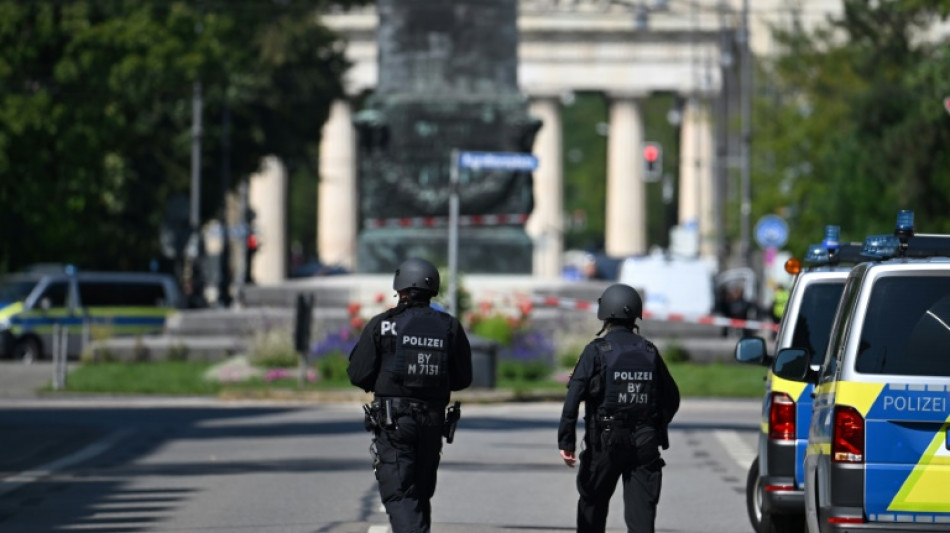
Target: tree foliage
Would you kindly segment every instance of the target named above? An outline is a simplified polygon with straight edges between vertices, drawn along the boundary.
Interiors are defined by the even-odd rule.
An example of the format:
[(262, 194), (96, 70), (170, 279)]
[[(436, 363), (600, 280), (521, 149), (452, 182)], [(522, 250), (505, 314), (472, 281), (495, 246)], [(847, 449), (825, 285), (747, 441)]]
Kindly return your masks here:
[(950, 93), (950, 55), (945, 42), (929, 38), (928, 29), (948, 13), (950, 2), (845, 0), (842, 16), (810, 33), (791, 31), (777, 33), (784, 50), (774, 61), (764, 64), (759, 77), (768, 81), (757, 103), (753, 144), (757, 216), (776, 211), (787, 216), (793, 229), (790, 246), (801, 252), (808, 243), (820, 241), (824, 224), (840, 224), (844, 240), (862, 240), (866, 234), (890, 232), (897, 209), (908, 208), (916, 211), (918, 231), (950, 233), (950, 202), (946, 195), (950, 180), (950, 120), (941, 103)]
[[(342, 95), (341, 78), (347, 66), (339, 38), (321, 24), (316, 11), (324, 2), (313, 0), (216, 0), (194, 1), (140, 0), (63, 0), (44, 2), (0, 0), (0, 165), (0, 271), (18, 269), (35, 262), (71, 262), (83, 268), (142, 269), (160, 255), (159, 234), (167, 199), (190, 193), (193, 93), (196, 81), (201, 83), (203, 100), (201, 213), (205, 219), (219, 214), (223, 167), (226, 158), (235, 178), (255, 172), (263, 155), (278, 154), (293, 171), (303, 169), (316, 179), (315, 157), (321, 125), (325, 122), (331, 100)], [(223, 152), (224, 131), (228, 131), (229, 152)], [(225, 108), (231, 124), (224, 128)]]

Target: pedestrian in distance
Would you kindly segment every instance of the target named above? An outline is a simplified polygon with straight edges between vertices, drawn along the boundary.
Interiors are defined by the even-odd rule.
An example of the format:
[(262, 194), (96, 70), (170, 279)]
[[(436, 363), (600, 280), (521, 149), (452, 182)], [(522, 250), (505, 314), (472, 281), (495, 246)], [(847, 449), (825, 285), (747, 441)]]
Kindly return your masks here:
[[(604, 324), (595, 339), (583, 349), (569, 382), (558, 431), (558, 443), (561, 459), (571, 468), (580, 460), (577, 482), (579, 497), (577, 511), (577, 532), (582, 533), (605, 532), (610, 499), (614, 493), (618, 480), (622, 480), (625, 522), (630, 533), (652, 533), (660, 494), (663, 462), (659, 448), (668, 449), (667, 427), (679, 407), (680, 397), (678, 388), (656, 347), (640, 334), (635, 320), (642, 319), (642, 300), (636, 290), (624, 284), (615, 284), (608, 287), (599, 299), (597, 316)], [(576, 425), (581, 401), (585, 404), (585, 421), (584, 450), (576, 455)]]
[(443, 437), (451, 444), (460, 412), (458, 401), (446, 412), (451, 392), (467, 388), (472, 382), (471, 347), (463, 328), (456, 318), (431, 306), (429, 301), (439, 292), (440, 280), (438, 270), (429, 261), (411, 257), (395, 270), (393, 285), (399, 300), (395, 307), (372, 318), (364, 329), (349, 358), (348, 374), (352, 384), (375, 394), (372, 403), (364, 406), (366, 429), (374, 434), (371, 449), (381, 499), (386, 509), (393, 533), (418, 533), (431, 531), (431, 499), (434, 495)]

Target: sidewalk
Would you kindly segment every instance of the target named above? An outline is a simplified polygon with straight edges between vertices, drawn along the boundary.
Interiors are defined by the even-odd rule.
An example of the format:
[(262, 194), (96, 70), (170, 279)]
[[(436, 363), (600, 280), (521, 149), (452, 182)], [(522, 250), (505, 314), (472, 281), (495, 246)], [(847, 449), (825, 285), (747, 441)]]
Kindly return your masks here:
[(6, 398), (31, 398), (37, 396), (37, 390), (49, 384), (52, 379), (53, 365), (49, 362), (45, 362), (30, 364), (26, 364), (16, 361), (1, 361), (0, 366), (0, 403)]

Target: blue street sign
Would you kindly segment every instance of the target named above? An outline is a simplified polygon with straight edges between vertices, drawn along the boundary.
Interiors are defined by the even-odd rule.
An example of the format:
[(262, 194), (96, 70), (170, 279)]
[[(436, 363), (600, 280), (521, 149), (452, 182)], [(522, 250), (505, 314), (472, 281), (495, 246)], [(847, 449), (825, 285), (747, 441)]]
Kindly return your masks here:
[(758, 220), (755, 229), (755, 238), (760, 247), (765, 248), (780, 248), (787, 242), (788, 236), (788, 225), (784, 219), (776, 215), (765, 215)]
[(534, 171), (538, 166), (538, 159), (533, 155), (526, 153), (496, 152), (459, 152), (459, 164), (460, 168), (476, 170), (499, 170), (522, 171)]

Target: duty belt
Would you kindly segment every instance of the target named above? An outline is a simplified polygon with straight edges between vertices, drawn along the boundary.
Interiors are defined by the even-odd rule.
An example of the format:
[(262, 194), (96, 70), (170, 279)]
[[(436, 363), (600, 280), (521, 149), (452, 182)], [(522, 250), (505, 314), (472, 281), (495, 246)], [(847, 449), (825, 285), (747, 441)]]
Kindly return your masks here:
[(377, 397), (376, 401), (382, 402), (388, 400), (391, 402), (392, 408), (399, 412), (424, 411), (433, 411), (440, 412), (445, 409), (445, 404), (440, 402), (435, 402), (403, 397)]
[(653, 424), (651, 420), (640, 418), (632, 418), (620, 416), (613, 416), (599, 415), (597, 421), (599, 426), (604, 429), (623, 428), (628, 429), (632, 429)]

